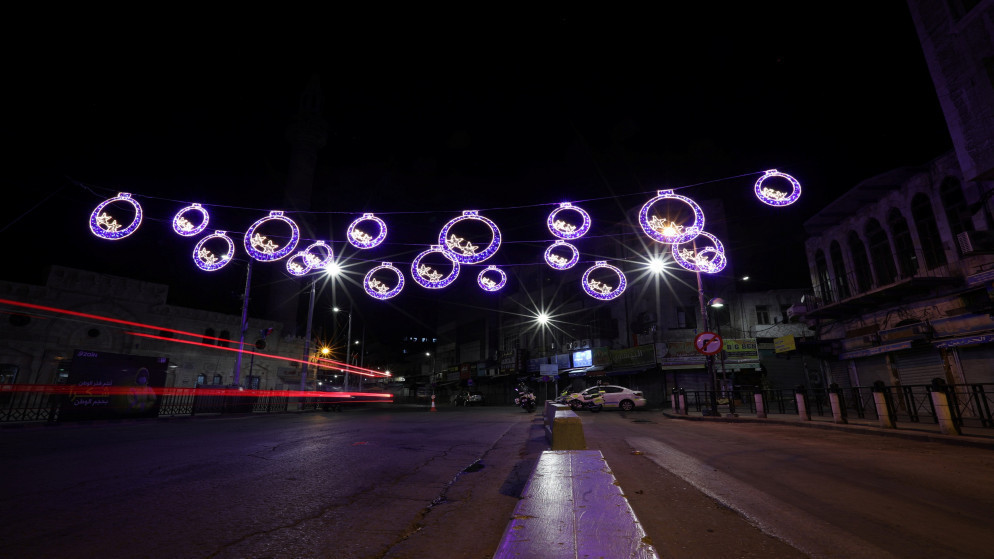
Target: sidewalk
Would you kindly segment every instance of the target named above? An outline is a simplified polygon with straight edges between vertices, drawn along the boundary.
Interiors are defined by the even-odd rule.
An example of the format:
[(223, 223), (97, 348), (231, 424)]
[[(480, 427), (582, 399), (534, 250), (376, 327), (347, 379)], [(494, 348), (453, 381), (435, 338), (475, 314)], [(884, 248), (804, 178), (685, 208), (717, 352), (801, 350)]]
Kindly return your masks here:
[(994, 449), (994, 428), (970, 427), (961, 427), (962, 435), (945, 435), (941, 433), (938, 424), (927, 422), (916, 423), (910, 422), (898, 422), (896, 428), (882, 428), (877, 421), (870, 419), (849, 418), (847, 424), (836, 424), (831, 416), (812, 416), (810, 421), (804, 421), (796, 414), (768, 414), (768, 418), (759, 418), (747, 411), (734, 417), (722, 416), (703, 416), (696, 412), (685, 415), (673, 413), (669, 408), (661, 410), (663, 415), (669, 418), (696, 421), (759, 423), (796, 426), (794, 427), (837, 430), (855, 433), (902, 438), (916, 440), (982, 448)]

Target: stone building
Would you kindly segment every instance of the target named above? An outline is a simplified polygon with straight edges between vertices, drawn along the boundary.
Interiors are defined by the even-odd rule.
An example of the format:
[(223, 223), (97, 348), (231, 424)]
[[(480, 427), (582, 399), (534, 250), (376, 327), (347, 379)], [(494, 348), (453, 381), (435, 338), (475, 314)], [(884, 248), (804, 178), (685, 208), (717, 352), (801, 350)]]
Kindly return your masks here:
[[(66, 380), (75, 349), (79, 350), (169, 358), (166, 386), (191, 388), (197, 385), (233, 385), (237, 364), (241, 317), (171, 305), (168, 301), (168, 286), (58, 266), (51, 266), (44, 286), (0, 281), (0, 297), (5, 316), (0, 323), (0, 371), (2, 384), (57, 384)], [(247, 349), (264, 355), (243, 357), (239, 370), (241, 387), (263, 389), (300, 388), (300, 364), (279, 358), (302, 359), (304, 343), (302, 338), (282, 336), (282, 324), (267, 320), (248, 318), (244, 343)], [(255, 342), (265, 338), (265, 348), (256, 350)], [(262, 336), (271, 327), (273, 332)]]

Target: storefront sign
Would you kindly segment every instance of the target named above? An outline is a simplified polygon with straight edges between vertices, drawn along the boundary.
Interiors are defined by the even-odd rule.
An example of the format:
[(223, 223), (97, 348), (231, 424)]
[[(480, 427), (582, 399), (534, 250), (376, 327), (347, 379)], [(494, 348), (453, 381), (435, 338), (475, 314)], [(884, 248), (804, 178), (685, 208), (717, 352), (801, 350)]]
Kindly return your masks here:
[(794, 350), (796, 349), (795, 339), (793, 335), (788, 335), (782, 337), (774, 338), (774, 347), (775, 353), (782, 353)]

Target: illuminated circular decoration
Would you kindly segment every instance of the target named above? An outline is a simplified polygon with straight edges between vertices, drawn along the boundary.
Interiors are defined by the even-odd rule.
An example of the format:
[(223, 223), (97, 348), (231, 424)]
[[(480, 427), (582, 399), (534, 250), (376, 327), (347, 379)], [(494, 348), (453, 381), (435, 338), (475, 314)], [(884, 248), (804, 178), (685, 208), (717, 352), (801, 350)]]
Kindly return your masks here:
[[(683, 243), (692, 240), (700, 233), (704, 225), (704, 214), (699, 205), (690, 198), (676, 194), (671, 190), (657, 191), (657, 196), (649, 201), (640, 209), (639, 222), (644, 232), (652, 239), (660, 243), (673, 244)], [(694, 223), (689, 226), (681, 225), (664, 217), (662, 218), (656, 215), (649, 215), (654, 204), (664, 200), (677, 200), (687, 205), (694, 212)]]
[[(361, 217), (352, 222), (347, 230), (347, 236), (348, 242), (358, 249), (370, 249), (379, 245), (385, 240), (387, 233), (387, 227), (384, 221), (370, 213), (364, 213)], [(378, 228), (378, 234), (375, 236), (369, 234), (358, 226), (365, 222), (372, 222), (376, 224)]]
[[(131, 197), (130, 193), (119, 193), (118, 196), (108, 199), (97, 206), (90, 216), (89, 225), (92, 233), (99, 237), (110, 240), (117, 240), (131, 235), (139, 226), (142, 220), (142, 209), (138, 202)], [(123, 228), (113, 216), (103, 210), (113, 202), (125, 202), (131, 205), (135, 214), (133, 219), (129, 225)]]
[[(484, 290), (490, 292), (496, 292), (503, 288), (507, 282), (507, 274), (492, 264), (485, 269), (481, 271), (477, 278), (479, 286)], [(495, 282), (491, 276), (495, 274), (500, 278)]]
[(295, 276), (303, 276), (310, 272), (314, 268), (311, 264), (308, 255), (305, 251), (300, 251), (288, 259), (286, 263), (287, 272)]
[[(673, 244), (672, 249), (673, 259), (682, 267), (690, 271), (714, 274), (724, 269), (727, 264), (727, 260), (722, 243), (713, 235), (702, 230), (699, 236), (689, 249), (684, 245)], [(700, 248), (697, 246), (702, 237), (708, 239), (712, 244)]]
[[(367, 294), (376, 299), (385, 300), (393, 297), (400, 293), (404, 286), (405, 281), (402, 272), (389, 262), (384, 262), (380, 265), (370, 270), (366, 275), (364, 281), (364, 288)], [(397, 279), (396, 284), (393, 288), (374, 277), (374, 274), (383, 270), (388, 270), (394, 273)]]
[[(591, 226), (591, 220), (589, 214), (581, 208), (574, 206), (570, 202), (560, 203), (560, 207), (552, 211), (548, 217), (547, 224), (549, 231), (558, 238), (566, 240), (571, 240), (579, 238), (586, 234), (589, 230)], [(582, 221), (579, 226), (558, 218), (560, 213), (566, 211), (570, 211), (579, 215)]]
[[(267, 217), (257, 220), (246, 232), (243, 243), (246, 251), (252, 258), (265, 262), (279, 260), (290, 254), (296, 246), (299, 240), (299, 230), (297, 225), (291, 220), (283, 215), (283, 211), (272, 211)], [(265, 236), (256, 232), (259, 227), (271, 221), (279, 221), (284, 223), (292, 230), (288, 243), (282, 247)]]
[[(235, 249), (235, 245), (231, 238), (227, 236), (226, 231), (214, 231), (216, 232), (201, 239), (195, 247), (193, 251), (193, 258), (197, 267), (205, 271), (215, 271), (227, 265), (233, 258)], [(219, 256), (215, 254), (207, 248), (207, 242), (217, 239), (225, 242), (227, 247), (225, 252)]]
[[(586, 270), (582, 278), (581, 285), (585, 292), (592, 297), (602, 300), (611, 300), (616, 298), (622, 294), (626, 288), (627, 282), (623, 272), (615, 266), (609, 265), (604, 261), (597, 261), (595, 265)], [(618, 279), (618, 283), (617, 287), (590, 278), (591, 274), (598, 269), (607, 269), (615, 273)]]
[[(765, 171), (763, 176), (759, 178), (755, 184), (754, 191), (759, 200), (768, 205), (778, 207), (790, 205), (798, 199), (801, 193), (801, 185), (795, 178), (790, 175), (780, 172), (775, 169)], [(767, 179), (773, 177), (779, 177), (787, 180), (791, 184), (792, 190), (789, 194), (772, 188), (762, 186)]]
[[(547, 248), (544, 254), (546, 263), (551, 267), (558, 270), (565, 270), (571, 268), (577, 264), (579, 260), (579, 252), (576, 247), (569, 243), (560, 240), (555, 242)], [(555, 252), (558, 249), (566, 248), (571, 251), (571, 257), (568, 259)]]
[[(411, 267), (412, 279), (417, 283), (423, 287), (431, 289), (441, 289), (451, 284), (458, 276), (460, 268), (460, 263), (456, 260), (439, 245), (432, 245), (430, 249), (419, 254), (413, 261)], [(446, 276), (438, 272), (429, 266), (421, 263), (423, 259), (433, 253), (439, 253), (452, 263), (452, 271)]]
[[(194, 236), (202, 232), (207, 226), (209, 222), (209, 213), (199, 204), (195, 203), (182, 209), (174, 216), (173, 223), (173, 230), (178, 234), (185, 237), (189, 237)], [(195, 225), (186, 218), (186, 214), (192, 212), (198, 212), (201, 218), (199, 224)]]
[[(324, 269), (334, 261), (334, 254), (333, 250), (328, 244), (320, 240), (311, 244), (302, 252), (311, 269)], [(315, 251), (319, 253), (323, 251), (324, 255), (316, 254)]]
[[(493, 256), (499, 248), (501, 241), (500, 232), (495, 223), (489, 219), (479, 215), (477, 211), (464, 211), (462, 216), (450, 220), (442, 229), (438, 237), (440, 247), (451, 260), (463, 264), (473, 264), (481, 262)], [(479, 247), (474, 245), (469, 241), (462, 239), (454, 234), (449, 235), (450, 230), (455, 224), (465, 220), (472, 220), (482, 222), (491, 230), (492, 236), (491, 242), (482, 252), (478, 252)]]

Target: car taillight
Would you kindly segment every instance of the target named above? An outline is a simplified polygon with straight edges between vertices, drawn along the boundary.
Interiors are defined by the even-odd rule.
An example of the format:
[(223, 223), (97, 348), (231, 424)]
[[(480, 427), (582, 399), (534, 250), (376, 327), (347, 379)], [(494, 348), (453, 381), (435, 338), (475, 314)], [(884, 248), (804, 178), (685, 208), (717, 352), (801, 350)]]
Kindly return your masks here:
[(643, 395), (644, 394), (640, 391), (637, 391), (633, 392), (633, 394), (638, 397), (642, 397)]

